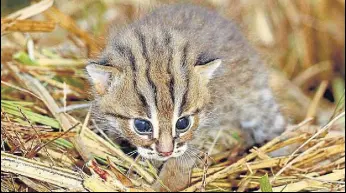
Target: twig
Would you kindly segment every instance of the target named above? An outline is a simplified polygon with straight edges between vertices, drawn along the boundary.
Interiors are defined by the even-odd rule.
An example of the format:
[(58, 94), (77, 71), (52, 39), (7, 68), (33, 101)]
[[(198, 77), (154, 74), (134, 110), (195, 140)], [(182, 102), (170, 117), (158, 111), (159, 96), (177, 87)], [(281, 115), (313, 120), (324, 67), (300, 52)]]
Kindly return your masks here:
[(66, 106), (66, 110), (65, 108), (61, 108), (59, 109), (58, 113), (67, 112), (73, 111), (76, 110), (89, 108), (89, 107), (92, 105), (88, 103), (86, 104), (79, 104)]
[(315, 117), (317, 110), (319, 105), (318, 105), (324, 94), (326, 90), (328, 85), (328, 81), (323, 81), (320, 85), (310, 105), (307, 112), (306, 118), (313, 117)]
[[(221, 171), (214, 173), (216, 174), (211, 175), (206, 178), (205, 183), (207, 184), (217, 179), (223, 178), (226, 177), (235, 170), (242, 165), (248, 161), (253, 159), (258, 155), (254, 153), (252, 153), (247, 156), (241, 159), (236, 163), (221, 170)], [(264, 151), (271, 147), (277, 143), (280, 142), (280, 137), (278, 137), (274, 139), (260, 148), (261, 151)], [(193, 192), (197, 190), (202, 184), (202, 182), (197, 182), (197, 183), (183, 190), (183, 192)]]
[(214, 140), (210, 148), (209, 147), (208, 155), (211, 155), (213, 150), (215, 146), (223, 131), (224, 127), (223, 127), (218, 131), (217, 135)]
[[(18, 108), (20, 112), (24, 118), (29, 124), (32, 129), (33, 129), (40, 144), (43, 144), (42, 140), (40, 139), (39, 134), (35, 127), (33, 126), (31, 122), (28, 118), (23, 112), (21, 108), (18, 107)], [(55, 165), (54, 162), (54, 161), (51, 157), (47, 149), (47, 147), (46, 149), (43, 145), (43, 147), (46, 153), (48, 158), (49, 158), (53, 165)], [(34, 150), (33, 149), (32, 148), (29, 153), (25, 156), (30, 156), (31, 153), (30, 152)], [(33, 151), (36, 151), (37, 152), (36, 150)]]
[(52, 6), (54, 2), (54, 0), (42, 0), (40, 2), (24, 8), (11, 14), (6, 17), (8, 19), (14, 19), (23, 20), (31, 17), (41, 13), (43, 12)]
[(77, 172), (54, 166), (50, 166), (37, 161), (32, 160), (25, 158), (1, 152), (1, 172), (8, 172), (17, 174), (53, 184), (60, 187), (69, 188), (83, 188), (82, 183), (83, 180)]
[(27, 90), (11, 84), (6, 82), (2, 80), (1, 79), (1, 84), (3, 84), (7, 86), (15, 89), (29, 94), (33, 96), (42, 101), (42, 99), (37, 95)]
[(345, 179), (345, 170), (337, 170), (333, 172), (333, 173), (318, 177), (316, 177), (314, 181), (313, 181), (309, 179), (308, 180), (304, 180), (294, 183), (286, 185), (273, 188), (273, 192), (280, 192), (278, 191), (287, 192), (298, 192), (304, 190), (305, 188), (312, 187), (317, 187), (321, 186), (325, 183), (320, 181), (323, 180), (321, 181), (327, 180), (331, 180), (336, 181)]
[(18, 20), (10, 19), (4, 18), (6, 19), (1, 19), (1, 26), (5, 26), (1, 28), (1, 33), (12, 32), (12, 31), (29, 32), (50, 32), (54, 30), (55, 28), (55, 23), (50, 21), (44, 21), (24, 20)]
[[(296, 150), (292, 153), (288, 160), (291, 160), (296, 154), (298, 152), (309, 143), (314, 139), (321, 134), (325, 132), (339, 119), (344, 116), (345, 116), (345, 112), (342, 113), (336, 117), (326, 125), (314, 135), (308, 140), (304, 143)], [(277, 173), (271, 181), (271, 183), (273, 183), (277, 177), (283, 173), (287, 168), (288, 167), (284, 167)], [(286, 163), (287, 164), (289, 161)]]

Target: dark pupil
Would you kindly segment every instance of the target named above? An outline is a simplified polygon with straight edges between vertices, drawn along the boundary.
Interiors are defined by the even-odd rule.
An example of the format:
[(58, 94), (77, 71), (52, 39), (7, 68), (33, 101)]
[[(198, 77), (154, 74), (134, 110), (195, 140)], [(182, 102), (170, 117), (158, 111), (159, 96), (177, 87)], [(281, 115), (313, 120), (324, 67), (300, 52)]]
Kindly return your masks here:
[(143, 134), (148, 134), (152, 132), (152, 128), (150, 122), (149, 122), (145, 120), (137, 119), (134, 121), (135, 129), (136, 129), (138, 133)]
[(183, 132), (181, 131), (186, 131), (188, 129), (190, 122), (189, 123), (189, 118), (187, 117), (183, 117), (179, 119), (178, 120), (176, 124), (176, 127), (178, 131)]

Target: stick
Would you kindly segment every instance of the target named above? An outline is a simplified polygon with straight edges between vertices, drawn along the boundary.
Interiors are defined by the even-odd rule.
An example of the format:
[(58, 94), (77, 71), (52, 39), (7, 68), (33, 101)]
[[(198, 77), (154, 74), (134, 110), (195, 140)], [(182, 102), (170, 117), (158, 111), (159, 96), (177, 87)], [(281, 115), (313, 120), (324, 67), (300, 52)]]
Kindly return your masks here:
[(82, 184), (83, 180), (79, 173), (73, 171), (58, 167), (47, 165), (40, 162), (21, 157), (13, 155), (3, 152), (1, 152), (1, 172), (8, 172), (17, 174), (49, 183), (65, 188), (79, 188), (84, 189)]

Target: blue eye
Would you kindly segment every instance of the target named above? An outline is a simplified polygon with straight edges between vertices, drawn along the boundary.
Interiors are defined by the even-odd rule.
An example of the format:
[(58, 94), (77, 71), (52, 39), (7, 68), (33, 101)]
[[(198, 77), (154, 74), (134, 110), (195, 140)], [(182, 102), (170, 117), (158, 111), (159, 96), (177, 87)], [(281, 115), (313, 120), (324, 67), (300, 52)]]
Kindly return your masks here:
[(147, 135), (152, 133), (153, 131), (151, 123), (149, 121), (141, 119), (135, 119), (134, 122), (134, 126), (137, 133), (141, 135)]
[(179, 118), (177, 122), (176, 123), (176, 127), (177, 131), (181, 133), (185, 132), (189, 129), (190, 125), (190, 119), (187, 115), (186, 117)]

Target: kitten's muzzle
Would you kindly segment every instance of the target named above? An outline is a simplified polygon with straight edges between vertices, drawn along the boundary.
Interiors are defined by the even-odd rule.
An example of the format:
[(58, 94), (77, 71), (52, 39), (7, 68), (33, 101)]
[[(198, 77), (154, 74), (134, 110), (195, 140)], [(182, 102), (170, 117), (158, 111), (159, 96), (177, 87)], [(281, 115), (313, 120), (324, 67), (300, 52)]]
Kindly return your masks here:
[(156, 145), (156, 150), (160, 156), (165, 157), (171, 156), (173, 154), (174, 150), (174, 139), (169, 135), (164, 136), (166, 137), (162, 136), (161, 135), (161, 140), (157, 140)]

